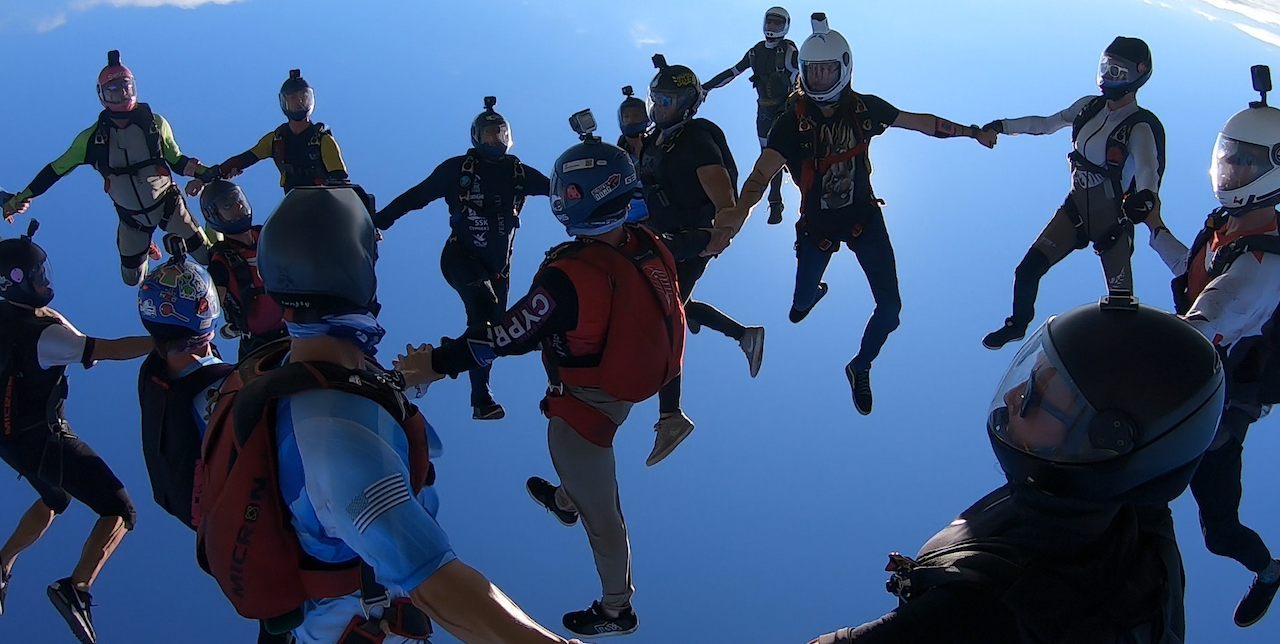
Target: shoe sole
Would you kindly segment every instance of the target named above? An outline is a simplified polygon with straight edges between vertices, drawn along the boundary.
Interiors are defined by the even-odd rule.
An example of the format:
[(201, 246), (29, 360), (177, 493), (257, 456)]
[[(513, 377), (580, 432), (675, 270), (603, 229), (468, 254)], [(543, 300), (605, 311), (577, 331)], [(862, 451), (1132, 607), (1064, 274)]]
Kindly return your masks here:
[(752, 345), (752, 350), (747, 356), (749, 364), (749, 373), (752, 378), (756, 378), (762, 365), (765, 336), (764, 328), (762, 326), (757, 341)]
[[(856, 394), (853, 401), (855, 409), (860, 415), (866, 416), (870, 414), (872, 410), (869, 408), (865, 410), (859, 405), (856, 399)], [(847, 366), (845, 370), (847, 379), (852, 390), (854, 385), (853, 381), (854, 377), (853, 371)]]
[(628, 635), (635, 633), (638, 630), (639, 622), (635, 626), (630, 629), (626, 630), (610, 631), (602, 633), (585, 633), (576, 631), (566, 626), (567, 630), (575, 635), (593, 640), (601, 638)]
[(91, 624), (84, 624), (79, 615), (64, 599), (59, 592), (52, 587), (48, 587), (46, 591), (49, 598), (68, 625), (73, 634), (81, 644), (96, 644), (96, 635)]
[(1025, 337), (1026, 334), (1013, 338), (1006, 342), (998, 346), (993, 346), (984, 339), (982, 342), (982, 344), (986, 349), (994, 351), (998, 351), (1008, 344), (1014, 342), (1022, 341)]
[(689, 429), (665, 450), (659, 453), (654, 453), (650, 455), (646, 461), (646, 466), (651, 467), (657, 464), (673, 453), (678, 446), (692, 433), (696, 425), (690, 425)]
[(497, 420), (505, 418), (505, 409), (501, 409), (485, 414), (480, 414), (473, 412), (473, 420)]
[(536, 497), (531, 489), (526, 484), (526, 490), (531, 499), (550, 514), (562, 525), (566, 527), (573, 527), (578, 522), (575, 514), (575, 519), (572, 523), (567, 523), (561, 519), (558, 513), (545, 505), (541, 500)]

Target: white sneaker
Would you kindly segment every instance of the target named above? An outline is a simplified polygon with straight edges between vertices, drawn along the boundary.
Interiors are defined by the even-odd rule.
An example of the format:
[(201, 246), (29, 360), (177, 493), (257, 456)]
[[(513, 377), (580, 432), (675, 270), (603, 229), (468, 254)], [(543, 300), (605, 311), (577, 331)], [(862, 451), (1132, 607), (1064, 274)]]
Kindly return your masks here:
[(662, 418), (654, 426), (656, 433), (655, 444), (653, 449), (646, 461), (646, 465), (651, 467), (670, 455), (676, 448), (694, 429), (694, 424), (681, 410), (666, 418)]
[(741, 349), (747, 357), (751, 377), (755, 378), (760, 370), (764, 350), (765, 328), (761, 326), (746, 327), (743, 337), (739, 342)]

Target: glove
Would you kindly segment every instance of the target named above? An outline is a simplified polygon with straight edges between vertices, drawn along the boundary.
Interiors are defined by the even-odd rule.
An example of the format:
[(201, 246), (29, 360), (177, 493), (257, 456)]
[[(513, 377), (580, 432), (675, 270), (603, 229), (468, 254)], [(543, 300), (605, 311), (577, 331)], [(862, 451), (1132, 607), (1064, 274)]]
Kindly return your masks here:
[(1156, 207), (1157, 203), (1157, 197), (1150, 189), (1144, 189), (1136, 193), (1132, 194), (1125, 198), (1122, 209), (1125, 215), (1135, 224), (1143, 223)]
[(990, 122), (982, 127), (981, 129), (986, 130), (993, 130), (1000, 134), (1004, 134), (1004, 125), (1002, 120), (997, 119)]
[(217, 179), (221, 178), (222, 172), (220, 165), (215, 165), (206, 169), (206, 171), (195, 177), (203, 183), (207, 184), (212, 182)]

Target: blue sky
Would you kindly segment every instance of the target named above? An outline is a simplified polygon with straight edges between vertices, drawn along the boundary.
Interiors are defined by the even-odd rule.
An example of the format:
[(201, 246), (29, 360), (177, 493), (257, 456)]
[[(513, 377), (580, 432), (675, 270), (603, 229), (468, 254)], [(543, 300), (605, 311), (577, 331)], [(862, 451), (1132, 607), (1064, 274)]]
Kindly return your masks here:
[[(699, 285), (696, 295), (746, 323), (768, 326), (765, 366), (754, 381), (736, 344), (707, 332), (689, 339), (684, 408), (698, 428), (675, 454), (655, 468), (644, 468), (657, 404), (638, 405), (616, 443), (622, 499), (630, 529), (640, 630), (628, 642), (796, 642), (875, 618), (894, 605), (883, 589), (885, 553), (910, 552), (1002, 479), (983, 430), (988, 401), (1014, 349), (988, 353), (978, 342), (1008, 314), (1012, 270), (1065, 194), (1068, 136), (1002, 138), (996, 149), (894, 129), (873, 144), (874, 180), (897, 251), (904, 304), (901, 324), (872, 370), (876, 412), (865, 418), (854, 413), (843, 373), (872, 307), (868, 289), (851, 253), (837, 255), (826, 277), (832, 292), (800, 327), (786, 322), (793, 276), (794, 188), (787, 186), (788, 224), (771, 227), (755, 218)], [(315, 1), (0, 0), (0, 56), (8, 71), (0, 184), (14, 192), (61, 152), (100, 110), (92, 86), (108, 49), (118, 49), (137, 76), (140, 97), (169, 119), (185, 153), (213, 162), (242, 151), (282, 121), (275, 94), (290, 68), (299, 68), (317, 90), (316, 118), (332, 127), (355, 179), (387, 202), (468, 145), (468, 125), (488, 93), (512, 123), (516, 155), (543, 172), (574, 139), (565, 122), (570, 113), (591, 106), (611, 137), (621, 85), (645, 86), (655, 51), (707, 78), (736, 62), (759, 37), (764, 2), (598, 2), (462, 4)], [(1153, 46), (1156, 73), (1139, 100), (1161, 117), (1169, 133), (1163, 219), (1186, 241), (1215, 205), (1205, 171), (1220, 124), (1251, 100), (1248, 66), (1277, 62), (1280, 16), (1275, 2), (1092, 0), (976, 0), (940, 8), (933, 0), (867, 0), (857, 3), (789, 4), (797, 43), (809, 33), (806, 15), (823, 9), (854, 46), (856, 90), (881, 96), (901, 109), (934, 113), (964, 123), (1057, 111), (1092, 91), (1098, 55), (1116, 34), (1140, 36)], [(557, 629), (562, 613), (586, 607), (600, 591), (583, 531), (563, 528), (528, 500), (521, 486), (529, 475), (553, 477), (538, 406), (545, 380), (535, 355), (499, 362), (493, 388), (509, 415), (495, 424), (470, 422), (465, 379), (435, 384), (423, 407), (447, 443), (440, 467), (441, 520), (461, 558), (484, 571), (540, 622)], [(115, 469), (134, 496), (141, 519), (95, 585), (95, 620), (103, 641), (250, 641), (253, 632), (193, 563), (191, 535), (152, 504), (139, 448), (134, 362), (73, 371), (69, 420)], [(33, 205), (41, 243), (53, 257), (58, 307), (87, 334), (110, 337), (139, 332), (132, 291), (120, 284), (113, 238), (116, 218), (94, 171), (80, 168)], [(387, 350), (461, 331), (462, 305), (439, 275), (438, 252), (448, 232), (444, 206), (435, 204), (402, 220), (386, 235), (380, 268)], [(1243, 632), (1231, 625), (1231, 611), (1252, 577), (1241, 566), (1204, 551), (1190, 495), (1174, 504), (1187, 570), (1190, 641), (1275, 642), (1280, 633), (1277, 615)], [(17, 564), (0, 640), (73, 642), (42, 588), (69, 573), (94, 517), (77, 504)], [(1265, 419), (1248, 440), (1243, 517), (1280, 549), (1280, 522), (1268, 493), (1280, 488), (1275, 420)], [(713, 93), (700, 114), (721, 124), (743, 171), (756, 159), (753, 93), (745, 78)], [(1044, 281), (1037, 320), (1102, 295), (1098, 260), (1086, 250), (1067, 258)], [(513, 267), (514, 295), (522, 294), (545, 250), (565, 238), (543, 199), (529, 200)], [(1133, 260), (1139, 297), (1169, 308), (1168, 273), (1143, 238)], [(276, 173), (268, 161), (240, 178), (261, 220), (279, 200)], [(0, 474), (0, 531), (7, 531), (34, 497), (26, 483)]]

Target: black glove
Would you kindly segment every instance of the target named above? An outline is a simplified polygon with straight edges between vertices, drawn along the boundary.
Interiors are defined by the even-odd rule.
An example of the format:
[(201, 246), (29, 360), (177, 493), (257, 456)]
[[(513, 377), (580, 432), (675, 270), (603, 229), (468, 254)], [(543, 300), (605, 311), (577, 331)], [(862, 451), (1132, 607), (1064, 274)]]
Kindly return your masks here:
[(206, 169), (206, 171), (195, 177), (205, 184), (210, 183), (217, 179), (221, 178), (221, 170), (220, 165), (215, 165)]
[(1140, 224), (1147, 218), (1156, 207), (1157, 199), (1156, 195), (1149, 189), (1144, 189), (1136, 193), (1130, 195), (1124, 199), (1123, 206), (1123, 213), (1135, 224)]
[(1004, 134), (1004, 124), (1002, 120), (997, 119), (992, 121), (985, 125), (980, 129), (985, 130), (993, 130), (999, 134)]

